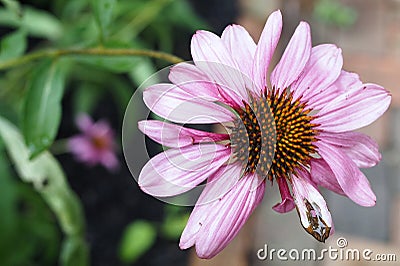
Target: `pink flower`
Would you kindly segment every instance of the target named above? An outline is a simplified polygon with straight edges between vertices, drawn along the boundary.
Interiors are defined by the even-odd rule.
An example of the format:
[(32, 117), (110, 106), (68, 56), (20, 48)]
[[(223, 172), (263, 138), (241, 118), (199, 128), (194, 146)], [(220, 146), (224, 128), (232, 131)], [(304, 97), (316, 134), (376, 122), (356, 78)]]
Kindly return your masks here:
[(70, 138), (68, 142), (68, 147), (78, 160), (89, 165), (101, 164), (110, 170), (115, 170), (118, 166), (118, 160), (115, 154), (114, 134), (108, 123), (104, 121), (100, 121), (93, 123), (92, 119), (87, 115), (79, 115), (76, 122), (78, 127), (83, 133)]
[(275, 11), (268, 19), (257, 45), (245, 29), (238, 25), (228, 26), (222, 34), (221, 38), (208, 31), (199, 31), (192, 37), (191, 52), (195, 65), (181, 63), (171, 69), (169, 79), (174, 84), (158, 84), (148, 87), (144, 92), (143, 99), (147, 106), (156, 114), (174, 123), (189, 124), (223, 123), (230, 128), (227, 134), (219, 134), (190, 129), (177, 124), (152, 120), (139, 122), (139, 129), (149, 137), (161, 144), (170, 148), (151, 159), (143, 168), (139, 177), (139, 184), (143, 191), (155, 196), (166, 197), (181, 194), (206, 181), (206, 185), (192, 212), (180, 240), (180, 248), (185, 249), (195, 245), (198, 256), (202, 258), (212, 258), (232, 240), (263, 198), (266, 180), (277, 182), (283, 200), (272, 208), (281, 213), (290, 211), (296, 207), (302, 226), (316, 239), (323, 242), (333, 233), (332, 219), (324, 198), (320, 194), (318, 187), (324, 187), (349, 198), (361, 206), (374, 206), (376, 198), (367, 179), (359, 168), (375, 166), (381, 159), (377, 144), (369, 136), (352, 131), (372, 123), (385, 112), (391, 101), (390, 93), (377, 84), (363, 84), (357, 75), (342, 70), (343, 61), (340, 49), (331, 44), (312, 46), (309, 24), (301, 22), (295, 31), (280, 60), (268, 78), (267, 72), (281, 33), (282, 19), (280, 11)]

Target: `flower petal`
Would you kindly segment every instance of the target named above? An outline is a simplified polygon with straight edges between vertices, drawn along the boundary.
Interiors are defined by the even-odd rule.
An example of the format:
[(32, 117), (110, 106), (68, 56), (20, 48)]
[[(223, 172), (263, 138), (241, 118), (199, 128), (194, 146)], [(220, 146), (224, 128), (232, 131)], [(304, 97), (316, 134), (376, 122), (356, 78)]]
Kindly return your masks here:
[(314, 119), (314, 123), (320, 124), (320, 129), (334, 132), (342, 132), (354, 130), (368, 125), (373, 122), (378, 118), (386, 111), (390, 104), (391, 96), (389, 92), (378, 85), (372, 84), (365, 84), (361, 86), (353, 88), (347, 92), (339, 96), (322, 108), (318, 114), (318, 118)]
[(179, 125), (172, 124), (157, 120), (144, 120), (138, 122), (138, 128), (146, 135), (153, 140), (160, 144), (165, 146), (174, 148), (183, 147), (197, 143), (212, 142), (216, 142), (224, 140), (229, 140), (229, 134), (220, 134), (202, 131), (183, 127)]
[(309, 173), (304, 171), (298, 171), (299, 177), (293, 175), (292, 178), (293, 192), (295, 201), (302, 225), (306, 231), (319, 241), (324, 242), (333, 232), (331, 229), (333, 226), (331, 215), (324, 199), (317, 189), (307, 181)]
[(254, 90), (258, 93), (256, 95), (260, 96), (262, 91), (264, 90), (267, 85), (267, 75), (270, 63), (281, 35), (282, 27), (282, 15), (279, 10), (272, 13), (269, 17), (265, 25), (259, 40), (254, 57), (254, 61), (252, 69), (252, 76), (256, 86), (257, 90)]
[[(253, 211), (263, 198), (265, 186), (265, 182), (260, 183), (256, 190), (253, 183), (258, 183), (258, 178), (254, 175), (247, 175), (239, 179), (234, 187), (227, 193), (220, 198), (207, 204), (196, 205), (182, 234), (180, 242), (180, 246), (183, 250), (195, 244), (197, 255), (201, 258), (211, 258), (224, 249), (236, 235), (247, 220)], [(210, 189), (207, 185), (200, 198), (206, 197)], [(235, 170), (236, 174), (240, 175), (242, 169), (238, 164)], [(230, 178), (232, 177), (227, 174), (219, 177), (220, 180)]]
[(312, 159), (310, 164), (311, 176), (311, 181), (318, 185), (328, 189), (336, 193), (341, 195), (345, 195), (340, 185), (337, 180), (335, 175), (332, 171), (330, 167), (326, 162), (324, 159), (320, 158), (321, 159)]
[(240, 70), (249, 77), (251, 77), (251, 72), (253, 61), (254, 55), (257, 47), (254, 41), (245, 28), (239, 25), (230, 25), (225, 28), (222, 34), (221, 38), (231, 55), (233, 59), (236, 63)]
[(181, 89), (190, 94), (212, 101), (216, 101), (220, 100), (220, 96), (218, 94), (218, 86), (205, 75), (199, 68), (194, 65), (187, 63), (179, 63), (171, 68), (169, 76), (169, 80), (180, 87)]
[(277, 204), (272, 207), (273, 210), (280, 213), (285, 213), (290, 211), (294, 209), (295, 206), (293, 198), (289, 190), (286, 179), (278, 176), (277, 181), (281, 196), (282, 202)]
[(310, 29), (309, 25), (305, 22), (300, 22), (286, 48), (278, 64), (275, 68), (271, 75), (271, 84), (280, 91), (281, 91), (287, 88), (297, 79), (304, 69), (310, 57), (311, 49), (311, 40)]
[(368, 180), (355, 164), (345, 153), (341, 151), (336, 147), (332, 145), (322, 142), (324, 141), (319, 141), (315, 144), (319, 147), (318, 151), (321, 156), (326, 162), (329, 166), (335, 175), (338, 182), (341, 187), (346, 195), (356, 203), (362, 206), (374, 206), (376, 201), (376, 197), (373, 191), (372, 191)]
[(312, 97), (309, 97), (308, 101), (308, 105), (314, 109), (320, 110), (334, 99), (340, 95), (345, 93), (350, 90), (354, 87), (358, 87), (362, 85), (362, 83), (359, 78), (358, 74), (342, 70), (337, 80), (322, 93), (316, 94)]
[(248, 101), (248, 97), (246, 89), (245, 79), (245, 75), (242, 73), (223, 42), (219, 37), (212, 33), (207, 31), (197, 31), (195, 35), (192, 37), (191, 46), (191, 53), (196, 66), (202, 71), (219, 86), (222, 94), (228, 98), (227, 103), (234, 102), (236, 106), (243, 106), (242, 100)]
[(91, 118), (86, 114), (79, 114), (77, 118), (76, 119), (76, 123), (79, 129), (84, 133), (88, 132), (93, 125), (94, 124)]
[(325, 143), (329, 143), (336, 146), (341, 148), (353, 161), (359, 168), (366, 168), (375, 166), (381, 159), (381, 153), (380, 155), (378, 144), (371, 138), (363, 133), (355, 132), (331, 133), (333, 132), (321, 132), (319, 137), (323, 138)]
[(343, 59), (341, 54), (341, 50), (334, 45), (330, 44), (323, 44), (312, 48), (310, 58), (298, 80), (294, 82), (291, 87), (293, 91), (295, 99), (302, 97), (302, 100), (306, 101), (318, 94), (324, 93), (329, 86), (336, 81), (340, 74), (343, 63)]
[(168, 120), (179, 123), (216, 123), (229, 122), (235, 120), (235, 115), (226, 108), (217, 104), (205, 100), (187, 93), (175, 85), (171, 84), (157, 84), (147, 88), (143, 93), (143, 100), (150, 110), (162, 117)]

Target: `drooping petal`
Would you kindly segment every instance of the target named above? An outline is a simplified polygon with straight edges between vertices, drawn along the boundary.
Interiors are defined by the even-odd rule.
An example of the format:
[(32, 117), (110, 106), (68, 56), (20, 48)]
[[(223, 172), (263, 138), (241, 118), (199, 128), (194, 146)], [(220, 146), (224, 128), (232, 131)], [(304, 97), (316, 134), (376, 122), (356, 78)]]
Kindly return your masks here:
[(381, 153), (380, 155), (378, 144), (370, 137), (362, 133), (356, 132), (347, 132), (339, 133), (325, 132), (321, 132), (319, 137), (323, 138), (325, 143), (329, 143), (336, 146), (341, 148), (353, 161), (359, 168), (366, 168), (375, 166), (381, 159)]
[(290, 211), (294, 209), (295, 206), (293, 198), (288, 187), (286, 179), (282, 177), (278, 177), (277, 180), (281, 196), (282, 201), (279, 203), (273, 206), (272, 209), (280, 213), (285, 213)]
[(245, 28), (239, 25), (230, 25), (225, 28), (222, 34), (221, 38), (228, 50), (231, 54), (233, 59), (236, 63), (240, 70), (242, 72), (248, 76), (246, 77), (251, 77), (251, 72), (253, 61), (254, 55), (257, 47), (254, 41)]
[[(260, 183), (257, 189), (253, 189), (254, 183), (258, 183), (258, 178), (254, 175), (246, 175), (240, 179), (232, 189), (220, 198), (207, 204), (196, 205), (182, 234), (179, 246), (183, 249), (189, 248), (190, 246), (195, 245), (197, 254), (200, 258), (211, 258), (223, 249), (236, 236), (240, 229), (247, 220), (253, 211), (263, 198), (265, 186), (265, 182)], [(207, 195), (209, 189), (207, 185), (199, 200)], [(241, 169), (241, 165), (236, 166), (236, 173), (240, 175)], [(223, 183), (222, 179), (233, 178), (227, 175), (223, 175), (219, 178)]]
[(228, 160), (231, 152), (230, 149), (223, 145), (213, 144), (199, 144), (176, 149), (170, 149), (159, 154), (154, 157), (142, 168), (138, 181), (139, 185), (143, 191), (151, 195), (162, 197), (174, 196), (185, 192), (193, 188), (215, 173), (222, 164)]
[(320, 158), (318, 159), (312, 159), (310, 163), (311, 177), (310, 177), (313, 182), (318, 185), (328, 189), (336, 193), (341, 195), (345, 195), (340, 185), (337, 180), (335, 175), (332, 171), (330, 167), (325, 161), (324, 159)]
[(243, 106), (242, 100), (248, 101), (248, 95), (246, 90), (245, 75), (240, 70), (224, 43), (217, 35), (207, 31), (197, 31), (195, 35), (192, 37), (191, 46), (191, 53), (196, 66), (204, 72), (212, 80), (218, 85), (224, 97), (228, 98), (227, 103), (234, 102), (236, 106)]
[(373, 122), (378, 118), (386, 111), (390, 104), (391, 96), (389, 92), (378, 85), (372, 84), (365, 84), (360, 87), (353, 88), (349, 91), (339, 96), (322, 108), (318, 114), (318, 118), (314, 119), (314, 123), (321, 124), (319, 128), (327, 131), (338, 132), (342, 132), (354, 130), (368, 125)]
[(118, 160), (115, 154), (112, 152), (108, 150), (106, 150), (101, 154), (100, 161), (107, 169), (111, 170), (115, 170), (119, 167)]
[(291, 87), (293, 91), (295, 99), (302, 97), (302, 100), (306, 101), (318, 94), (324, 93), (329, 86), (337, 80), (340, 74), (343, 63), (343, 59), (341, 53), (341, 49), (331, 44), (323, 44), (312, 48), (310, 58), (298, 80), (294, 82)]
[(156, 120), (144, 120), (138, 122), (138, 128), (146, 135), (153, 140), (162, 145), (173, 148), (183, 147), (197, 143), (216, 142), (229, 139), (229, 134), (220, 134), (202, 131), (184, 127), (179, 125), (168, 123), (162, 121)]
[(318, 151), (321, 156), (326, 162), (334, 173), (339, 184), (342, 189), (347, 196), (356, 203), (362, 206), (374, 206), (376, 201), (376, 197), (373, 191), (372, 191), (368, 180), (365, 176), (359, 169), (355, 163), (343, 152), (333, 145), (327, 144), (322, 141), (318, 141), (316, 144), (318, 148)]
[(319, 241), (323, 242), (333, 233), (332, 229), (333, 225), (331, 215), (324, 199), (317, 189), (307, 181), (310, 178), (302, 175), (308, 175), (308, 172), (302, 171), (298, 171), (299, 177), (292, 175), (292, 184), (295, 201), (302, 225), (306, 231)]
[(210, 80), (199, 68), (194, 65), (187, 63), (179, 63), (171, 68), (169, 76), (169, 80), (180, 87), (181, 89), (190, 94), (212, 101), (217, 101), (221, 100), (221, 99), (218, 93), (218, 87), (214, 81)]
[(309, 25), (305, 22), (301, 22), (296, 29), (283, 54), (278, 64), (275, 68), (271, 75), (271, 82), (272, 86), (273, 86), (281, 91), (289, 87), (293, 82), (297, 80), (304, 69), (310, 57), (311, 49), (311, 40), (310, 29)]
[(149, 109), (158, 115), (168, 120), (179, 123), (220, 123), (233, 121), (235, 117), (233, 113), (226, 108), (217, 104), (205, 100), (187, 93), (175, 85), (171, 84), (157, 84), (147, 88), (143, 93), (143, 100)]
[(260, 97), (262, 91), (264, 90), (267, 84), (267, 75), (270, 63), (281, 35), (282, 25), (282, 15), (279, 10), (272, 13), (269, 17), (265, 25), (259, 40), (254, 57), (254, 61), (252, 69), (252, 75), (256, 88), (257, 89), (253, 91)]

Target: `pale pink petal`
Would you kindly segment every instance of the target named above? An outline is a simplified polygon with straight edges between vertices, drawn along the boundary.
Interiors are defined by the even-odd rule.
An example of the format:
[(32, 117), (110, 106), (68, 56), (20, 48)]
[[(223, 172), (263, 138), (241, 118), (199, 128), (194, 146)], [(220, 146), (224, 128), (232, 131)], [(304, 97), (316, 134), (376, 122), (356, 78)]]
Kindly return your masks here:
[(111, 151), (107, 151), (109, 150), (105, 151), (104, 151), (99, 159), (100, 159), (100, 161), (106, 168), (110, 170), (114, 170), (118, 168), (119, 164), (118, 165), (118, 160), (115, 154)]
[(149, 109), (158, 115), (168, 120), (179, 123), (216, 123), (229, 122), (235, 120), (235, 115), (225, 107), (194, 96), (184, 91), (175, 85), (171, 84), (157, 84), (147, 88), (143, 93), (143, 100)]
[(254, 55), (257, 47), (254, 41), (245, 28), (239, 25), (230, 25), (225, 28), (222, 34), (221, 38), (228, 50), (231, 54), (233, 59), (238, 67), (240, 71), (247, 75), (247, 77), (251, 77), (251, 72), (253, 61)]
[(308, 101), (308, 105), (315, 109), (319, 110), (329, 103), (334, 99), (340, 95), (345, 93), (353, 88), (362, 86), (362, 83), (357, 74), (345, 71), (342, 70), (337, 80), (322, 93), (320, 94), (316, 94), (312, 97), (309, 97)]
[(91, 164), (95, 164), (97, 161), (97, 151), (93, 145), (90, 139), (84, 136), (78, 136), (70, 138), (68, 142), (68, 149), (75, 155), (78, 160), (83, 162), (87, 162)]
[(144, 120), (138, 122), (138, 127), (143, 133), (156, 142), (165, 146), (174, 148), (188, 146), (196, 143), (215, 142), (225, 140), (229, 140), (229, 134), (220, 134), (202, 131), (183, 127), (179, 125), (172, 124), (157, 120)]
[[(236, 236), (240, 229), (247, 220), (253, 211), (263, 198), (265, 186), (265, 182), (260, 183), (256, 190), (252, 189), (254, 183), (258, 183), (258, 178), (254, 175), (246, 175), (239, 179), (236, 185), (227, 193), (219, 199), (208, 204), (196, 205), (192, 212), (187, 225), (181, 237), (180, 246), (183, 250), (195, 244), (197, 255), (201, 258), (211, 258), (221, 251)], [(207, 194), (208, 189), (207, 186), (202, 194)], [(228, 176), (222, 176), (219, 178), (231, 178)], [(239, 174), (241, 168), (237, 167)]]
[(248, 96), (245, 81), (246, 77), (240, 70), (224, 43), (217, 35), (207, 31), (197, 31), (195, 35), (192, 37), (191, 46), (191, 53), (196, 66), (203, 72), (220, 87), (221, 92), (225, 98), (228, 98), (228, 104), (232, 101), (234, 102), (236, 106), (243, 106), (242, 100), (248, 101)]
[(379, 147), (377, 143), (371, 138), (363, 133), (355, 132), (331, 133), (333, 132), (321, 132), (319, 137), (324, 139), (324, 142), (334, 145), (341, 148), (353, 161), (359, 168), (366, 168), (375, 166), (381, 159), (381, 155), (379, 151)]
[(318, 114), (318, 117), (313, 122), (317, 124), (321, 124), (319, 128), (323, 130), (335, 132), (342, 132), (354, 130), (368, 125), (373, 122), (378, 118), (386, 111), (390, 104), (391, 96), (389, 92), (380, 86), (373, 84), (365, 84), (360, 87), (353, 88), (349, 91), (339, 96), (322, 108)]
[(362, 206), (374, 206), (376, 201), (376, 197), (373, 191), (372, 191), (368, 180), (351, 159), (343, 152), (333, 145), (327, 144), (322, 141), (318, 141), (316, 144), (318, 147), (318, 151), (321, 156), (326, 162), (329, 166), (335, 175), (338, 182), (341, 187), (346, 195), (356, 203)]
[(340, 185), (337, 180), (335, 175), (332, 171), (330, 167), (325, 161), (325, 160), (321, 158), (319, 159), (312, 159), (310, 164), (311, 176), (311, 180), (316, 184), (323, 187), (328, 189), (336, 193), (341, 195), (345, 195)]
[(176, 149), (170, 149), (159, 154), (154, 157), (142, 168), (138, 181), (139, 185), (144, 192), (154, 196), (165, 197), (177, 195), (185, 192), (193, 188), (215, 173), (220, 166), (228, 160), (231, 152), (229, 148), (223, 145), (213, 144), (199, 144)]
[(179, 63), (171, 68), (169, 76), (169, 80), (180, 87), (181, 89), (190, 94), (212, 101), (220, 101), (221, 99), (218, 93), (218, 86), (212, 81), (199, 69), (194, 65), (187, 63)]
[(280, 91), (281, 91), (289, 87), (293, 82), (297, 80), (304, 69), (310, 57), (311, 49), (311, 38), (310, 29), (309, 25), (305, 22), (301, 22), (296, 29), (283, 54), (278, 64), (275, 68), (271, 75), (271, 84)]
[(256, 92), (258, 91), (257, 95), (260, 96), (262, 91), (264, 91), (267, 85), (267, 75), (270, 63), (280, 37), (282, 28), (282, 15), (279, 10), (272, 13), (269, 17), (265, 25), (259, 40), (254, 57), (254, 61), (252, 69), (252, 76), (257, 89)]
[[(320, 241), (325, 242), (325, 239), (329, 237), (333, 232), (332, 228), (333, 226), (331, 215), (324, 199), (317, 189), (311, 184), (307, 180), (310, 178), (305, 175), (309, 175), (309, 173), (305, 171), (299, 171), (298, 173), (299, 177), (292, 175), (292, 188), (297, 208), (300, 218), (302, 226), (313, 236)], [(314, 227), (313, 222), (314, 219), (317, 219), (318, 223), (316, 228)], [(312, 208), (310, 211), (308, 206), (307, 208), (307, 203)]]
[(295, 206), (293, 198), (288, 187), (286, 179), (282, 177), (279, 177), (276, 179), (278, 184), (281, 196), (282, 201), (281, 202), (273, 206), (272, 209), (280, 213), (285, 213), (290, 211), (294, 209)]
[(85, 133), (90, 130), (90, 129), (94, 124), (91, 118), (86, 114), (79, 114), (77, 118), (76, 119), (76, 124), (81, 131)]
[(310, 58), (299, 79), (292, 84), (291, 88), (294, 94), (294, 100), (302, 96), (302, 100), (306, 101), (318, 94), (323, 94), (329, 86), (337, 80), (340, 74), (343, 63), (343, 59), (341, 54), (341, 50), (334, 45), (330, 44), (323, 44), (312, 48)]

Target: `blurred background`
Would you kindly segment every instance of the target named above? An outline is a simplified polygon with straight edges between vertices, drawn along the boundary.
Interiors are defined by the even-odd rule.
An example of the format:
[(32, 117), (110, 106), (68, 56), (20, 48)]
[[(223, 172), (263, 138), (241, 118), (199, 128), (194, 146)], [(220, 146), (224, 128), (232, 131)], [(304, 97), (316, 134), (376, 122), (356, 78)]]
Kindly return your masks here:
[[(370, 249), (377, 253), (397, 254), (397, 262), (382, 262), (382, 264), (400, 265), (400, 150), (400, 95), (398, 91), (400, 62), (400, 0), (219, 0), (106, 0), (92, 1), (84, 0), (24, 1), (2, 0), (0, 8), (0, 165), (0, 265), (233, 265), (375, 265), (379, 262), (351, 261), (262, 261), (257, 258), (257, 251), (264, 247), (293, 249), (335, 247), (337, 237), (345, 237), (349, 248)], [(325, 244), (316, 243), (301, 227), (297, 213), (279, 214), (270, 209), (280, 199), (277, 187), (268, 187), (263, 202), (232, 243), (213, 260), (198, 260), (193, 250), (181, 251), (177, 245), (191, 208), (171, 206), (141, 192), (125, 164), (121, 149), (121, 130), (124, 111), (131, 95), (148, 76), (171, 63), (166, 60), (144, 57), (120, 56), (116, 57), (73, 55), (59, 58), (55, 71), (52, 63), (47, 60), (57, 56), (53, 54), (42, 55), (41, 51), (73, 49), (147, 49), (158, 50), (190, 60), (190, 38), (197, 29), (208, 29), (220, 35), (225, 27), (233, 22), (243, 25), (257, 41), (269, 13), (280, 8), (285, 22), (282, 37), (274, 59), (276, 63), (296, 26), (303, 19), (311, 24), (313, 44), (334, 43), (343, 49), (344, 69), (358, 73), (363, 81), (381, 84), (393, 93), (392, 105), (383, 117), (362, 131), (373, 137), (379, 144), (383, 159), (379, 165), (370, 169), (363, 169), (377, 195), (377, 205), (372, 208), (360, 207), (348, 199), (323, 190), (334, 220), (336, 234)], [(93, 118), (89, 124), (106, 127), (115, 143), (109, 149), (116, 156), (118, 164), (110, 166), (77, 158), (69, 143), (72, 138), (88, 134), (76, 120), (82, 112)], [(49, 83), (59, 90), (45, 99), (42, 85)], [(149, 142), (152, 156), (161, 149)], [(37, 122), (49, 116), (57, 117), (53, 121)], [(40, 53), (37, 58), (29, 58), (23, 55)], [(97, 148), (105, 146), (101, 138)]]

